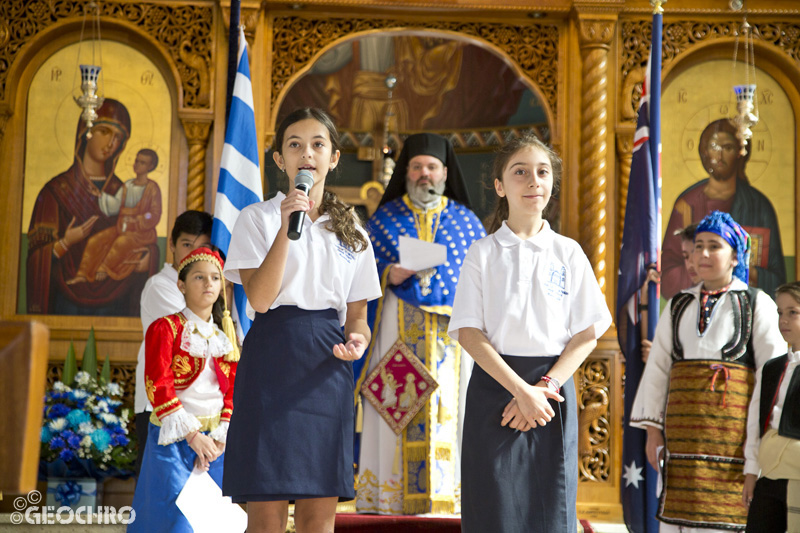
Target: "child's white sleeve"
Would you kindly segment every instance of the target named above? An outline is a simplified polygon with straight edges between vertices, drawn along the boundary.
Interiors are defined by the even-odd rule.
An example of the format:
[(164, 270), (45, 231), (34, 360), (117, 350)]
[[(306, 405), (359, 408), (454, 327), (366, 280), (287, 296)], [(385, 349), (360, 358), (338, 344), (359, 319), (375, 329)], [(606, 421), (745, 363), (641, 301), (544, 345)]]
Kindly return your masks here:
[(612, 321), (611, 315), (588, 258), (579, 248), (571, 260), (572, 284), (570, 297), (569, 330), (573, 336), (585, 330), (590, 326), (594, 325), (595, 333), (595, 338), (600, 338), (610, 326)]
[(756, 370), (754, 391), (749, 405), (748, 412), (746, 435), (744, 450), (745, 459), (744, 470), (744, 474), (750, 474), (759, 475), (760, 471), (760, 466), (758, 460), (758, 453), (761, 439), (760, 430), (760, 404), (762, 373), (763, 367)]
[(474, 243), (468, 251), (462, 266), (454, 300), (453, 307), (448, 329), (448, 335), (457, 342), (459, 329), (469, 327), (479, 329), (486, 333), (484, 317), (484, 310), (482, 276), (482, 265), (481, 254), (477, 247)]
[(356, 268), (346, 302), (354, 302), (364, 300), (374, 300), (381, 297), (381, 288), (373, 249), (368, 236), (364, 232), (363, 234), (367, 240), (367, 248), (360, 252), (355, 253), (356, 259)]
[(669, 379), (672, 363), (672, 322), (671, 311), (672, 299), (662, 313), (657, 325), (652, 347), (640, 381), (631, 411), (630, 426), (644, 429), (648, 426), (663, 429), (664, 425), (666, 401), (669, 385)]

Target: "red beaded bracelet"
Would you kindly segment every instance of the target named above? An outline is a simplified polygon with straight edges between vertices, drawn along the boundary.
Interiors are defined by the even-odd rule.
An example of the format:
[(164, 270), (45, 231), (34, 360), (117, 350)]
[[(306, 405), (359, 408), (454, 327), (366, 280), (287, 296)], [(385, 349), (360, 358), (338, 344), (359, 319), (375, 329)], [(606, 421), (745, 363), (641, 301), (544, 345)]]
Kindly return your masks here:
[(551, 377), (547, 375), (543, 375), (541, 379), (543, 381), (555, 392), (558, 392), (560, 389), (560, 384), (556, 378)]

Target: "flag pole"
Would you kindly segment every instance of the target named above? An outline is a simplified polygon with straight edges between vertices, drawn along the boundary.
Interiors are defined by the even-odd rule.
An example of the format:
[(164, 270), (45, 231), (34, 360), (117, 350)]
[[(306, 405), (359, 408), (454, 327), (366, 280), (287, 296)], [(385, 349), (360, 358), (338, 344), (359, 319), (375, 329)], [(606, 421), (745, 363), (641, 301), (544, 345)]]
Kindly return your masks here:
[(227, 123), (230, 113), (231, 104), (238, 65), (239, 38), (240, 12), (240, 0), (231, 0), (230, 12), (229, 31), (228, 64), (227, 75), (226, 98), (226, 111), (225, 118)]
[[(656, 207), (657, 219), (657, 233), (659, 237), (657, 255), (654, 266), (657, 271), (661, 272), (661, 247), (660, 238), (662, 229), (661, 224), (661, 124), (660, 116), (662, 53), (663, 4), (668, 0), (651, 0), (653, 12), (651, 50), (650, 95), (649, 111), (650, 115), (650, 141), (651, 159), (654, 170), (653, 177), (654, 195), (657, 203)], [(659, 300), (659, 285), (650, 281), (648, 288), (648, 314), (647, 335), (649, 340), (653, 339), (660, 309)]]

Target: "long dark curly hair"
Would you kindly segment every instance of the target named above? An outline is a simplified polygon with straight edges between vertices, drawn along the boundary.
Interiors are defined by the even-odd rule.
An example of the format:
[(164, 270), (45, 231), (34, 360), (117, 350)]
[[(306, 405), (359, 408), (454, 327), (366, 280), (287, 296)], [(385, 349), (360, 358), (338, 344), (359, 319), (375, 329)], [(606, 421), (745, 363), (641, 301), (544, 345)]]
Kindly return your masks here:
[[(367, 248), (368, 244), (366, 237), (360, 232), (357, 225), (359, 219), (353, 208), (340, 200), (334, 193), (326, 189), (323, 193), (323, 199), (318, 209), (320, 214), (328, 214), (330, 218), (326, 226), (329, 231), (333, 232), (342, 243), (355, 252), (362, 252)], [(307, 107), (297, 109), (291, 113), (280, 123), (275, 136), (274, 148), (276, 152), (281, 153), (285, 133), (288, 127), (295, 123), (308, 119), (313, 119), (325, 126), (329, 134), (333, 154), (341, 148), (338, 131), (331, 117), (323, 111), (316, 108)]]

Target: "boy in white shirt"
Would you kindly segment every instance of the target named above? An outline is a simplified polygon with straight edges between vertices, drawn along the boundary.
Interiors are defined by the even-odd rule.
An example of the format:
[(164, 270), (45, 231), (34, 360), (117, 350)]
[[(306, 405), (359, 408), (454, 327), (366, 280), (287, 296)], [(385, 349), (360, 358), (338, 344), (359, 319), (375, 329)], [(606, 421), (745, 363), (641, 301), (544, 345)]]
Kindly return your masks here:
[[(177, 267), (184, 258), (195, 249), (204, 246), (209, 247), (213, 218), (208, 213), (190, 210), (178, 216), (173, 227), (169, 244), (173, 257), (173, 263), (165, 263), (161, 271), (148, 279), (142, 292), (140, 302), (140, 312), (144, 334), (152, 322), (162, 317), (178, 312), (186, 306), (185, 300), (177, 285), (178, 279)], [(136, 475), (138, 475), (147, 439), (149, 421), (152, 408), (147, 398), (144, 379), (145, 345), (142, 341), (137, 360), (135, 397), (136, 429), (138, 441), (138, 452), (136, 466)]]

